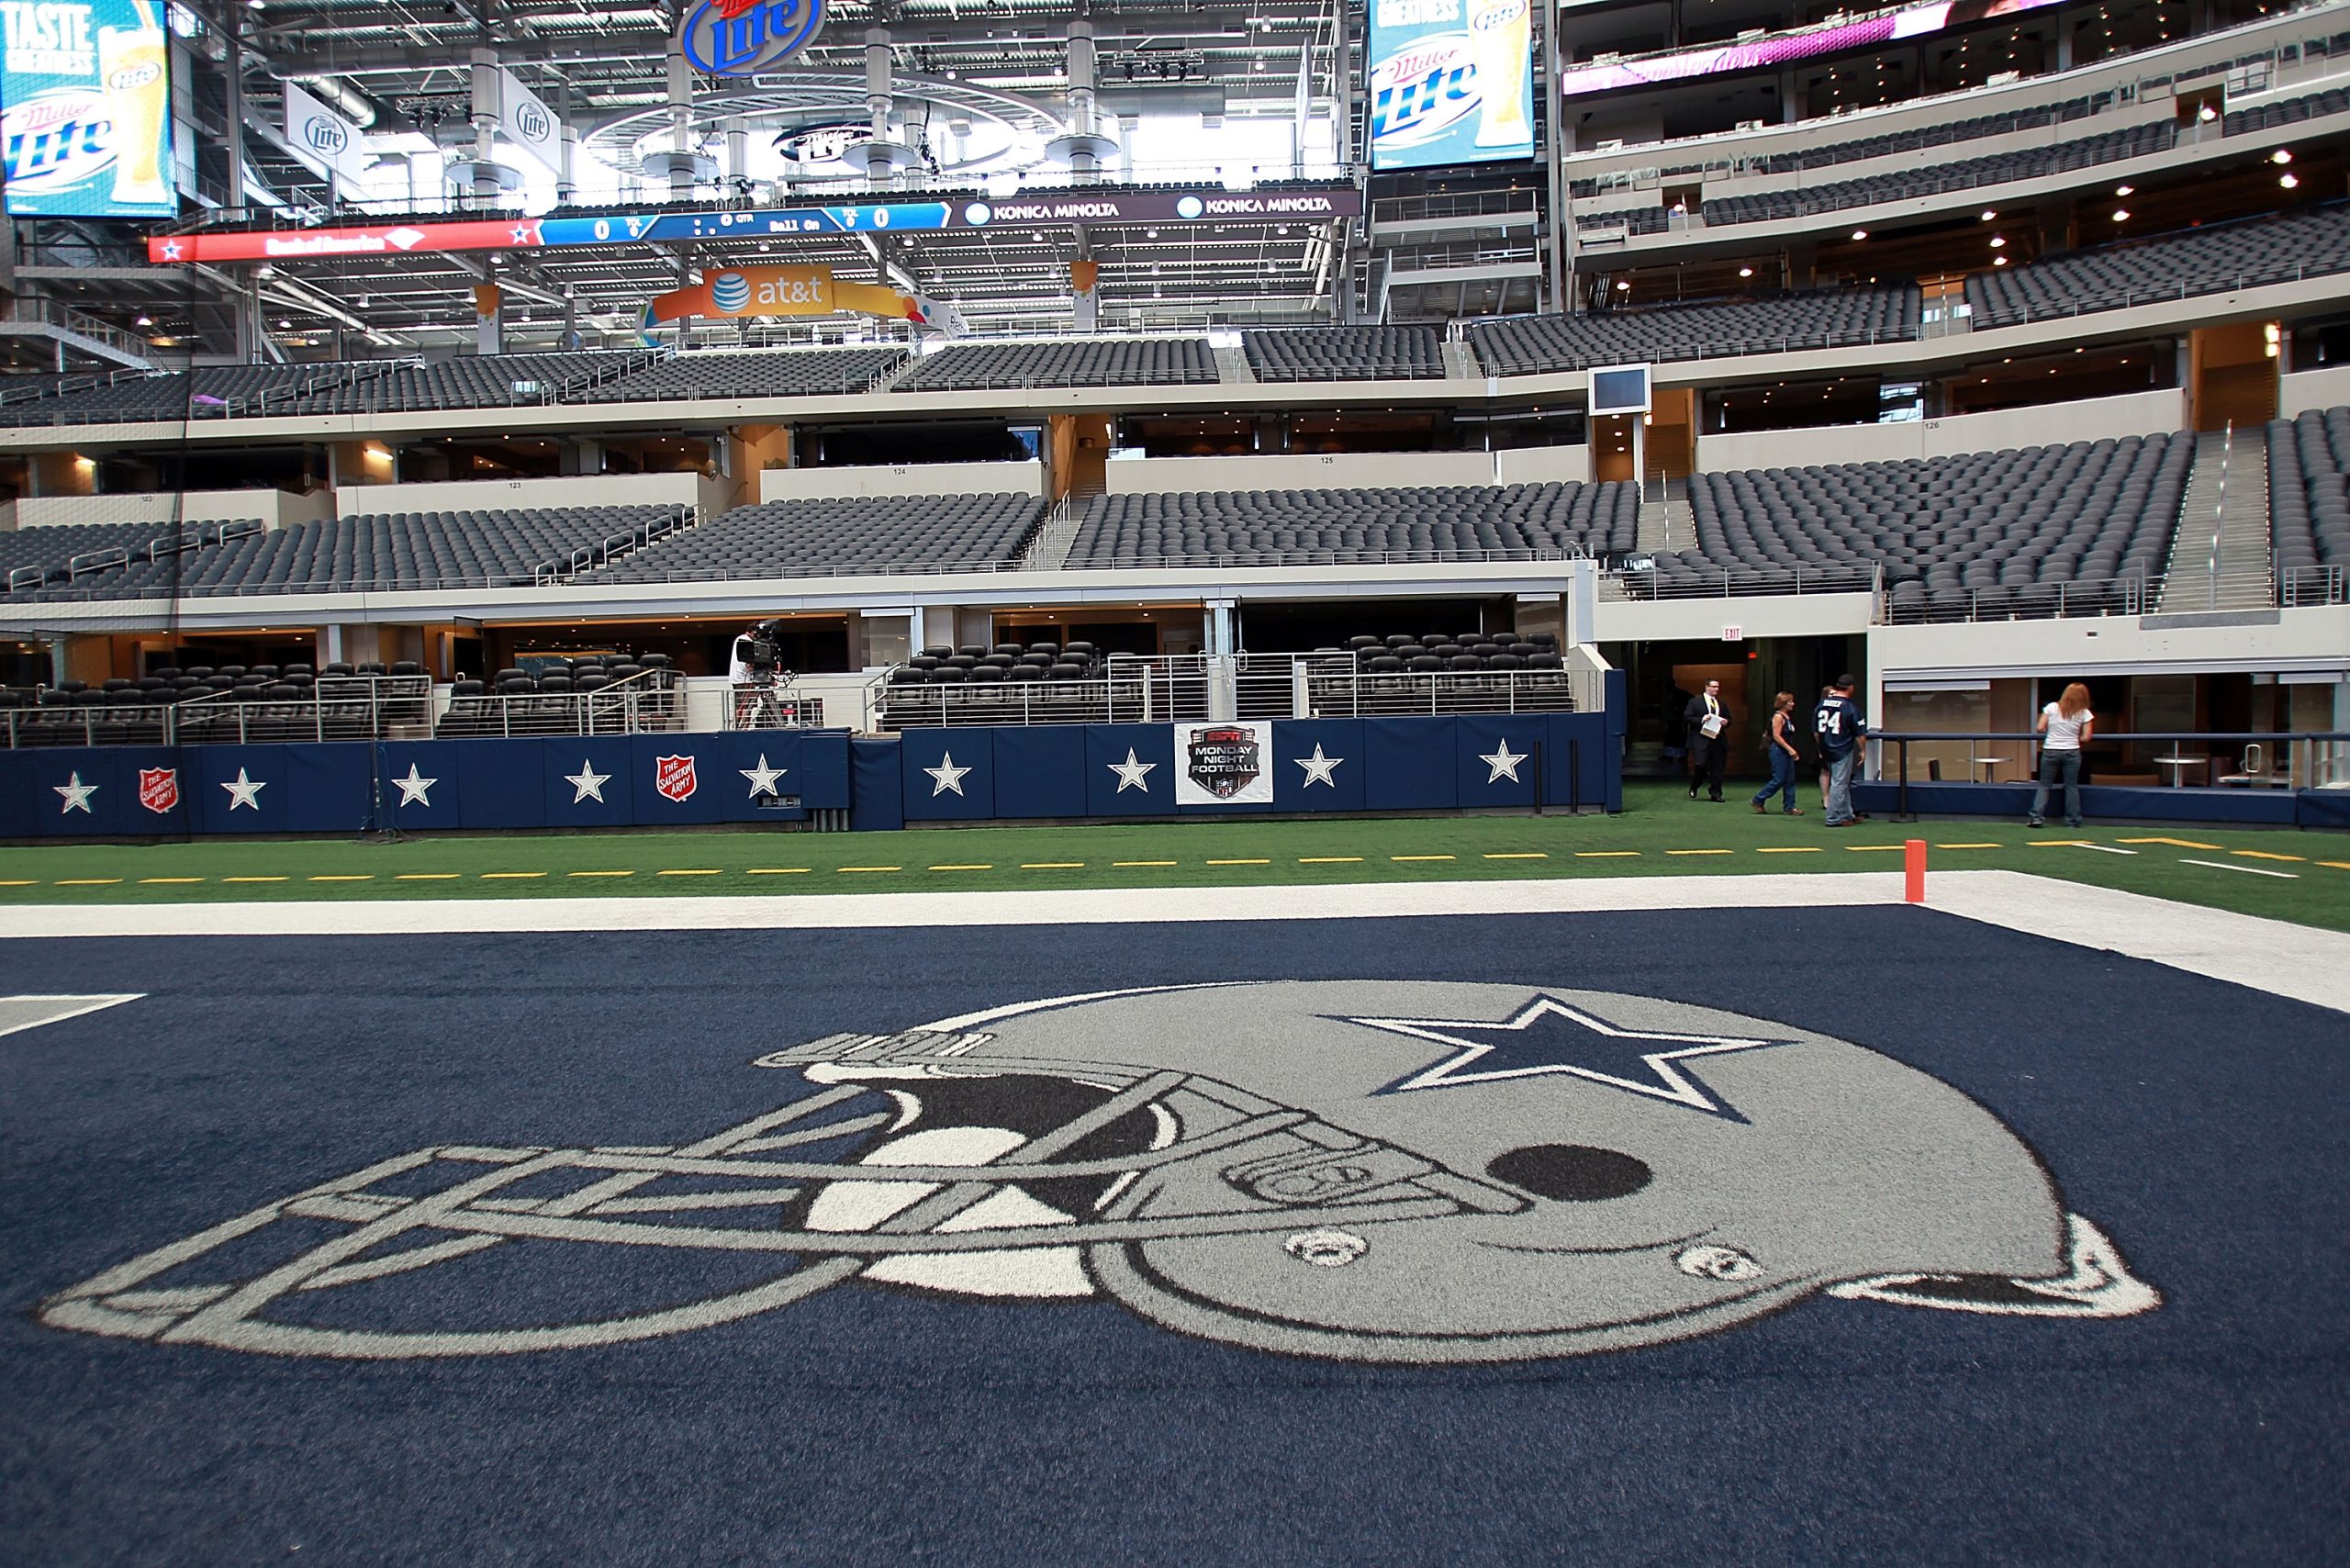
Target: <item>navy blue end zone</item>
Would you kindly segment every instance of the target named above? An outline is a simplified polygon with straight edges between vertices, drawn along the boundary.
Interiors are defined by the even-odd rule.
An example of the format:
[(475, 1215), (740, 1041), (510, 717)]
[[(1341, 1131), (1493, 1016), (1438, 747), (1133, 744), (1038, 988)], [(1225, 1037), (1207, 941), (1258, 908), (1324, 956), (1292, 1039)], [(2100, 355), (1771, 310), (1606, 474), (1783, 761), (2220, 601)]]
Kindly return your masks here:
[[(0, 1538), (17, 1561), (306, 1560), (1519, 1562), (2339, 1561), (2349, 1444), (2340, 1360), (2350, 1316), (2350, 1036), (2342, 1016), (2145, 964), (1906, 909), (1834, 909), (941, 933), (609, 934), (597, 937), (26, 942), (0, 946), (0, 992), (140, 990), (146, 1000), (1, 1038), (0, 1183)], [(135, 1256), (388, 1155), (430, 1145), (682, 1146), (774, 1104), (779, 1080), (751, 1058), (841, 1032), (882, 1032), (1043, 994), (1151, 984), (1292, 977), (1441, 980), (1606, 989), (1729, 1010), (1850, 1039), (1970, 1096), (2043, 1159), (2069, 1210), (2093, 1217), (2164, 1300), (2158, 1310), (2105, 1320), (2008, 1316), (1816, 1296), (1706, 1337), (1638, 1350), (1466, 1368), (1376, 1367), (1266, 1353), (1169, 1330), (1106, 1300), (992, 1303), (850, 1282), (771, 1313), (630, 1346), (436, 1361), (319, 1361), (96, 1337), (37, 1324), (38, 1304)], [(724, 1268), (645, 1248), (565, 1260), (542, 1279), (553, 1316), (593, 1315), (622, 1290), (688, 1300), (733, 1282)], [(476, 1304), (405, 1295), (457, 1324)]]

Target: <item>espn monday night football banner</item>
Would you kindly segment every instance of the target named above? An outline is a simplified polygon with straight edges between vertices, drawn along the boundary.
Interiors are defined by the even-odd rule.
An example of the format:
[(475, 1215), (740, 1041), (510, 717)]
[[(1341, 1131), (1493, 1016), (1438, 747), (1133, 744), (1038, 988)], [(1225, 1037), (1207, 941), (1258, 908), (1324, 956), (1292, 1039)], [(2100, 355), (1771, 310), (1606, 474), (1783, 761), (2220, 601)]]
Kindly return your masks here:
[(158, 0), (0, 0), (0, 174), (5, 174), (6, 210), (11, 215), (160, 218), (178, 212), (171, 151), (170, 38)]
[(1377, 170), (1405, 169), (1532, 158), (1532, 0), (1371, 0), (1368, 56), (1371, 164)]

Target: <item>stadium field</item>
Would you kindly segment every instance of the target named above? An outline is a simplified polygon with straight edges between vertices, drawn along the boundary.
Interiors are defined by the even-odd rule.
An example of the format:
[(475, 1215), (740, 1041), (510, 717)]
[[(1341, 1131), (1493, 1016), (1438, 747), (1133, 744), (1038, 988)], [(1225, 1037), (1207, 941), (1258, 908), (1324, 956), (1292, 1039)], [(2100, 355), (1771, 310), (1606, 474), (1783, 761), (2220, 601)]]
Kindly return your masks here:
[(2350, 929), (2350, 834), (2094, 823), (2079, 833), (1976, 819), (1823, 829), (1818, 815), (1758, 817), (1740, 800), (1689, 802), (1676, 786), (1632, 783), (1618, 816), (1551, 814), (912, 829), (884, 834), (830, 834), (737, 832), (444, 837), (382, 844), (319, 839), (18, 847), (0, 850), (0, 905), (330, 900), (731, 895), (1178, 888), (1762, 873), (1835, 873), (1893, 868), (1908, 838), (1925, 839), (1934, 869), (2009, 868), (2338, 930)]

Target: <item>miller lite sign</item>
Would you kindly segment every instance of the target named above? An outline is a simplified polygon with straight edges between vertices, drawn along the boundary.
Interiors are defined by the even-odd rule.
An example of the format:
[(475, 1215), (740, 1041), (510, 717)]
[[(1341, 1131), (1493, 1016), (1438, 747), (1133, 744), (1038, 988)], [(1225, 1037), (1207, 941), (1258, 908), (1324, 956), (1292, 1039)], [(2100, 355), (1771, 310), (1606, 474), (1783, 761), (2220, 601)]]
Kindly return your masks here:
[(689, 0), (678, 36), (684, 55), (694, 68), (715, 75), (747, 76), (774, 69), (803, 50), (820, 31), (823, 19), (823, 0)]

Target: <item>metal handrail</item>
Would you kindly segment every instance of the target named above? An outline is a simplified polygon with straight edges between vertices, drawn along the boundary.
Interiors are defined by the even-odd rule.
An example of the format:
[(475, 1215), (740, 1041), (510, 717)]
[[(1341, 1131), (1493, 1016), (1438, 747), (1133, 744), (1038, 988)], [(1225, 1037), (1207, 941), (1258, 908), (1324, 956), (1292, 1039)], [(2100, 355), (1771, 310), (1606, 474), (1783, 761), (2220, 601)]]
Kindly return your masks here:
[[(2210, 745), (2281, 746), (2284, 767), (2268, 769), (2264, 779), (2297, 789), (2350, 789), (2350, 731), (2233, 732), (2126, 732), (2097, 733), (2093, 745), (2165, 745), (2206, 744), (2206, 753), (2191, 759), (2177, 752), (2170, 761), (2158, 757), (2150, 760), (2175, 767), (2176, 789), (2191, 788), (2182, 783), (2187, 765), (2228, 760), (2208, 750)], [(1910, 745), (1994, 742), (2039, 744), (2045, 737), (2034, 731), (1877, 731), (1866, 738), (1894, 748), (1894, 777), (1900, 790), (1895, 820), (1914, 820), (1908, 803)], [(1969, 779), (1964, 786), (1971, 789), (2014, 788), (2017, 782), (1979, 786)], [(1886, 778), (1883, 751), (1878, 752), (1878, 781)]]
[(2207, 609), (2216, 610), (2218, 599), (2221, 532), (2223, 528), (2232, 455), (2233, 422), (2232, 419), (2225, 423), (2223, 431), (2222, 457), (2218, 484), (2218, 493), (2210, 541), (2207, 579)]

